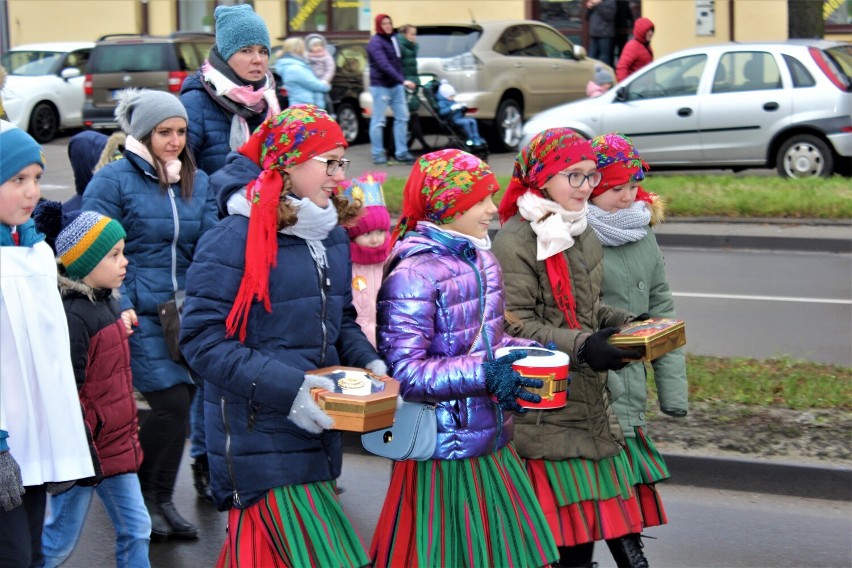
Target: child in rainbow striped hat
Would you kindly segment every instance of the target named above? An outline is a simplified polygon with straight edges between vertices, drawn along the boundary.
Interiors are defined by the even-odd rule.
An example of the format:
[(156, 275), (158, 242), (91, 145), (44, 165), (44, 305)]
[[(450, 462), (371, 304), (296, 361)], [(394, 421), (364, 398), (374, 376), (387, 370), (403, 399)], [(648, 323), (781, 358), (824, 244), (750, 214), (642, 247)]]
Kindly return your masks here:
[(49, 498), (50, 514), (45, 523), (42, 541), (46, 567), (61, 565), (74, 550), (94, 494), (98, 494), (116, 529), (116, 565), (147, 567), (151, 522), (143, 497), (137, 472), (142, 461), (142, 452), (138, 437), (137, 409), (133, 392), (129, 338), (120, 315), (118, 291), (126, 275), (128, 260), (124, 255), (126, 233), (120, 222), (93, 211), (75, 211), (63, 214), (63, 206), (54, 200), (40, 203), (34, 213), (36, 226), (53, 246), (60, 266), (59, 285), (71, 340), (70, 350), (80, 403), (95, 450), (92, 454), (98, 474), (95, 479), (79, 482), (67, 492)]

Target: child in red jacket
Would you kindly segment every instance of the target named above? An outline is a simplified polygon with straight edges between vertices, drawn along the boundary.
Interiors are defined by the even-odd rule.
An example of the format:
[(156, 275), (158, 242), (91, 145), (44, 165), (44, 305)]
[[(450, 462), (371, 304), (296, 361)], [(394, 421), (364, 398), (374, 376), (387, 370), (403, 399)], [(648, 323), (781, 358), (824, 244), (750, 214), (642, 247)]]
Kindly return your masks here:
[(103, 479), (96, 486), (77, 484), (66, 492), (48, 497), (50, 514), (45, 523), (42, 540), (46, 568), (58, 567), (70, 556), (78, 540), (94, 493), (98, 494), (116, 530), (115, 557), (117, 566), (147, 567), (152, 522), (145, 506), (137, 473), (142, 460), (142, 452), (138, 437), (137, 408), (133, 392), (128, 335), (120, 316), (118, 289), (125, 277), (128, 261), (124, 254), (125, 231), (117, 221), (93, 211), (63, 213), (61, 203), (49, 201), (39, 205), (34, 214), (36, 225), (52, 242), (60, 266), (59, 285), (69, 330), (71, 359), (85, 422), (92, 438)]

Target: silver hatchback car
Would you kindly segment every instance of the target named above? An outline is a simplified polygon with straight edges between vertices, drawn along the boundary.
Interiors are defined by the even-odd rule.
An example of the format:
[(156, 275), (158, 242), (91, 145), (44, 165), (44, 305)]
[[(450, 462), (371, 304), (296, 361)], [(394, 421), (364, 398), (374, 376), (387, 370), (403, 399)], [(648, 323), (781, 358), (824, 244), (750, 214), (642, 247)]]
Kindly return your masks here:
[(777, 43), (734, 43), (694, 48), (676, 52), (644, 67), (600, 97), (557, 106), (535, 116), (524, 126), (523, 145), (541, 130), (555, 126), (572, 128), (588, 138), (616, 130), (631, 137), (645, 160), (653, 167), (686, 168), (730, 168), (737, 170), (756, 167), (776, 168), (785, 177), (828, 176), (835, 172), (850, 176), (852, 168), (852, 44), (819, 40), (791, 40)]

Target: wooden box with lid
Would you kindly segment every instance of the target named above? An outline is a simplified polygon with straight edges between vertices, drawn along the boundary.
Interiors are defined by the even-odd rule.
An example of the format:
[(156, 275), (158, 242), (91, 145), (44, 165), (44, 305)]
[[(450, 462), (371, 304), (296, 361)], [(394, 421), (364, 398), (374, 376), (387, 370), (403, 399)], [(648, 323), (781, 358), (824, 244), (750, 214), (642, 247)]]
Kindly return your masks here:
[(378, 377), (365, 369), (341, 366), (333, 366), (309, 371), (308, 374), (322, 375), (334, 381), (335, 385), (334, 391), (323, 389), (312, 389), (312, 394), (317, 403), (334, 421), (333, 429), (362, 433), (389, 427), (393, 424), (399, 390), (399, 382), (390, 377)]

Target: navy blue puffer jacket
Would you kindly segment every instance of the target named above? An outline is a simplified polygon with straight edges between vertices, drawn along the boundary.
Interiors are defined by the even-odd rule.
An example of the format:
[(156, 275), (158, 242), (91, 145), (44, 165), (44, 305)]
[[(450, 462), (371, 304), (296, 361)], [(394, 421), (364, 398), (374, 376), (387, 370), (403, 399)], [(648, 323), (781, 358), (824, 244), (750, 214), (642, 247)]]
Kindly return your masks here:
[[(187, 276), (187, 297), (182, 320), (181, 349), (193, 369), (204, 378), (206, 440), (214, 499), (220, 509), (249, 507), (275, 487), (335, 479), (340, 475), (342, 457), (340, 432), (308, 433), (286, 418), (308, 370), (336, 365), (363, 367), (379, 358), (356, 322), (356, 313), (352, 304), (349, 241), (344, 229), (337, 225), (323, 241), (328, 261), (327, 279), (321, 282), (305, 240), (278, 232), (277, 264), (269, 270), (270, 313), (257, 301), (250, 308), (245, 344), (236, 337), (226, 337), (226, 322), (241, 283), (245, 260), (245, 246), (249, 219), (236, 213), (221, 220), (203, 239)], [(218, 189), (220, 206), (261, 172), (259, 168), (245, 157), (232, 152), (225, 167), (213, 176), (211, 184)]]
[(171, 299), (174, 292), (184, 288), (186, 271), (194, 257), (197, 243), (202, 234), (217, 222), (215, 202), (205, 173), (197, 170), (192, 199), (181, 199), (179, 185), (173, 184), (166, 193), (161, 190), (152, 166), (128, 150), (124, 159), (112, 162), (97, 172), (84, 192), (82, 209), (96, 211), (119, 221), (127, 232), (125, 254), (129, 260), (126, 279), (121, 288), (120, 310), (135, 309), (140, 323), (130, 337), (133, 386), (142, 393), (163, 390), (182, 383), (194, 384), (186, 367), (171, 360), (159, 320), (157, 305)]

